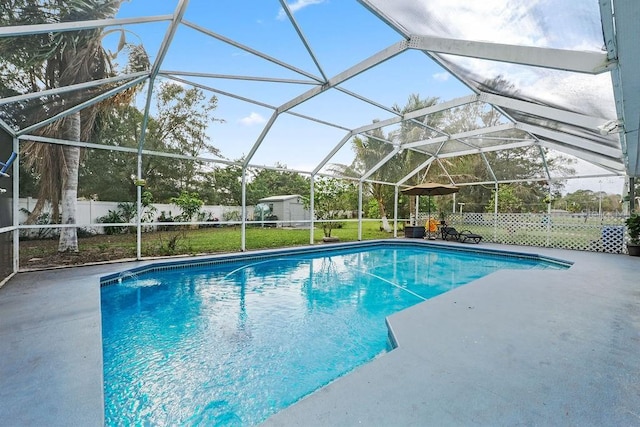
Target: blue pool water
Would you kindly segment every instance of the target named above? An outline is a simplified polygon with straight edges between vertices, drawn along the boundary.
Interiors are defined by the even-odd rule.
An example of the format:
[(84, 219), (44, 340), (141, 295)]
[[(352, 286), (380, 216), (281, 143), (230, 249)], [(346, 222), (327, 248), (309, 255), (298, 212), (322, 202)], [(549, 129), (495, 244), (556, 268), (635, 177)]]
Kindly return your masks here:
[(212, 265), (135, 274), (126, 272), (116, 283), (101, 288), (104, 363), (105, 413), (106, 425), (254, 425), (317, 389), (391, 349), (384, 317), (500, 269), (563, 268), (557, 264), (507, 257), (495, 257), (404, 246), (380, 246), (339, 251), (293, 254), (279, 258), (246, 260)]

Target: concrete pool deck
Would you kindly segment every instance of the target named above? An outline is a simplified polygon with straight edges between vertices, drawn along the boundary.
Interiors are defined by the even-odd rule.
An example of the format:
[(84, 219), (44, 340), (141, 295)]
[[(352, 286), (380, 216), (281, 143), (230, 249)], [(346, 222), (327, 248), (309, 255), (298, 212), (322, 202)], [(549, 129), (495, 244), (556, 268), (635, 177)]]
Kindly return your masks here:
[[(569, 270), (500, 271), (391, 316), (388, 320), (399, 347), (339, 379), (265, 421), (264, 426), (439, 425), (640, 425), (640, 258), (609, 254), (485, 244), (473, 247), (534, 253), (575, 262)], [(98, 277), (149, 262), (133, 262), (16, 274), (0, 291), (0, 425), (95, 426), (103, 425), (102, 366)]]

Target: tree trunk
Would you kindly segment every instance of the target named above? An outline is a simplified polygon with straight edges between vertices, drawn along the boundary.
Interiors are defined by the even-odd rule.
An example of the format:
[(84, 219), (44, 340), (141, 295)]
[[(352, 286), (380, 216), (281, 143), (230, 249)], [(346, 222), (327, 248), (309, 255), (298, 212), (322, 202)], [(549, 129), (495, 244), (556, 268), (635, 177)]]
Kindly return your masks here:
[(384, 203), (382, 199), (378, 197), (377, 201), (379, 209), (380, 215), (381, 213), (382, 226), (385, 232), (391, 232), (392, 230), (387, 217), (386, 215), (386, 211)]
[[(80, 155), (80, 147), (63, 146), (64, 164), (61, 172), (62, 180), (61, 205), (61, 224), (76, 224), (78, 182), (78, 178)], [(61, 228), (59, 241), (58, 252), (78, 252), (77, 230), (74, 226), (69, 228)], [(80, 113), (77, 112), (64, 119), (63, 128), (63, 139), (71, 141), (79, 141), (81, 128)]]

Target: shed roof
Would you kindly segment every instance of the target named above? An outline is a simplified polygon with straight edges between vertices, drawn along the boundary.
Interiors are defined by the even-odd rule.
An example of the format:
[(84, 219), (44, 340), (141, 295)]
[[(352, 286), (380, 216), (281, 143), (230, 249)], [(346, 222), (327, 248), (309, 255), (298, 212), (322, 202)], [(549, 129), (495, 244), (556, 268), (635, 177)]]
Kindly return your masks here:
[(295, 199), (302, 197), (301, 195), (275, 195), (277, 196), (272, 196), (260, 199), (259, 201), (260, 203), (267, 202), (271, 202), (284, 201), (288, 200)]

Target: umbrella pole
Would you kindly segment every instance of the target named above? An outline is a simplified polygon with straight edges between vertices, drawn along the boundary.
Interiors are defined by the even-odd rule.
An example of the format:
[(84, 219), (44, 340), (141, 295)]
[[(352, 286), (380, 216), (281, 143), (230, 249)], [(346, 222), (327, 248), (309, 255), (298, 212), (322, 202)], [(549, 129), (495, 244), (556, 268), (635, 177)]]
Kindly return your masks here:
[(428, 198), (428, 216), (426, 224), (427, 234), (427, 239), (430, 240), (431, 240), (430, 221), (430, 208), (431, 204), (430, 203), (430, 199), (431, 195), (429, 193)]

